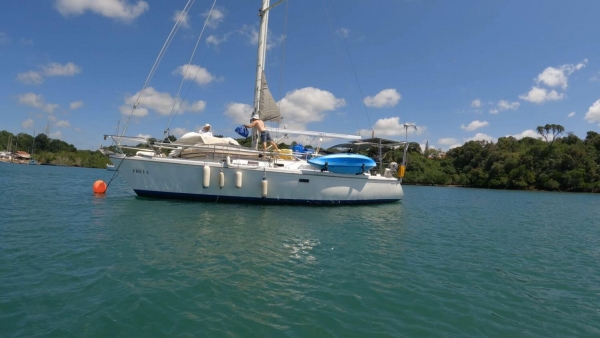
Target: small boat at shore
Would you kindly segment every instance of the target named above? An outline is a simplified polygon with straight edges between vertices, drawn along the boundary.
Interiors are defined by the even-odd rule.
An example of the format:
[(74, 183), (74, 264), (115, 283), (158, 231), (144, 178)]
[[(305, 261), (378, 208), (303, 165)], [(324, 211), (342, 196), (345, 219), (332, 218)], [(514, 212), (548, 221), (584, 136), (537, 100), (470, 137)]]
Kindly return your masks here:
[(107, 170), (110, 171), (117, 171), (117, 168), (112, 164), (107, 164), (106, 167)]

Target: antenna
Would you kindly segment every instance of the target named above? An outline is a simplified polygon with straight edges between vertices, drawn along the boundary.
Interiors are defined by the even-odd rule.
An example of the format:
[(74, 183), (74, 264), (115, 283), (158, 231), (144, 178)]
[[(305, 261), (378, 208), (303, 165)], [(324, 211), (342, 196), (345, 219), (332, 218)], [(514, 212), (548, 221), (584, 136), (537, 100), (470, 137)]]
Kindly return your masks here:
[(417, 126), (415, 124), (411, 124), (405, 123), (403, 125), (405, 129), (406, 137), (406, 142), (408, 142), (407, 133), (408, 135), (408, 128), (412, 127), (413, 128), (415, 129), (413, 130), (417, 130)]

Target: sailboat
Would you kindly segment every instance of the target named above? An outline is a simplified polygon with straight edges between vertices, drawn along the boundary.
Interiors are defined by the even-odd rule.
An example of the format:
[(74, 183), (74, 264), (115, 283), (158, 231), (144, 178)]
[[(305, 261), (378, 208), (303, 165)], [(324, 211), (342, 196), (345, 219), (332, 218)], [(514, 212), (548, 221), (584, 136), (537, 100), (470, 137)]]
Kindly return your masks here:
[[(196, 133), (187, 133), (175, 142), (152, 142), (145, 138), (124, 136), (126, 127), (121, 135), (104, 135), (104, 139), (111, 138), (120, 153), (107, 152), (106, 154), (137, 195), (146, 197), (191, 199), (218, 202), (249, 202), (271, 204), (361, 204), (395, 202), (403, 199), (402, 178), (404, 167), (391, 162), (386, 168), (380, 159), (379, 167), (374, 168), (370, 159), (357, 167), (356, 161), (361, 161), (350, 153), (346, 159), (351, 161), (352, 170), (340, 170), (344, 165), (344, 156), (334, 158), (319, 154), (318, 147), (312, 158), (322, 156), (319, 161), (309, 163), (304, 155), (287, 151), (265, 153), (256, 149), (257, 130), (252, 131), (253, 147), (242, 147), (233, 139), (211, 137)], [(271, 6), (269, 0), (263, 0), (259, 14), (260, 26), (253, 116), (257, 113), (262, 121), (281, 121), (281, 113), (268, 87), (264, 70), (266, 58), (269, 11), (281, 1)], [(363, 139), (359, 136), (333, 133), (285, 129), (279, 131), (292, 135), (307, 135), (322, 138), (344, 139), (348, 142), (343, 146), (350, 149), (361, 149), (372, 146), (407, 147), (408, 143), (377, 138)], [(128, 147), (122, 144), (128, 142), (145, 143), (147, 148)], [(137, 152), (134, 156), (126, 156), (122, 149), (132, 149)], [(274, 131), (273, 127), (266, 130)]]
[(34, 130), (34, 134), (32, 146), (32, 151), (30, 160), (28, 161), (28, 165), (39, 165), (40, 163), (34, 158), (35, 148), (35, 132)]

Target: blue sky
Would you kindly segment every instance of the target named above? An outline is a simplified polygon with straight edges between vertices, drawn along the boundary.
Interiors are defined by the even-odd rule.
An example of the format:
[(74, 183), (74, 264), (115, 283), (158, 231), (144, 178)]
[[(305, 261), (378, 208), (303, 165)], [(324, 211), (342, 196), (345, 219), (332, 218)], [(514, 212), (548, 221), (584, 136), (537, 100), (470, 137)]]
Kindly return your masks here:
[[(599, 1), (449, 1), (291, 0), (271, 10), (266, 74), (273, 95), (280, 104), (286, 127), (370, 136), (372, 128), (377, 136), (404, 140), (403, 122), (415, 123), (419, 128), (409, 136), (410, 140), (445, 150), (471, 139), (495, 141), (499, 136), (533, 136), (536, 126), (554, 122), (583, 138), (588, 130), (598, 131), (600, 122), (600, 50)], [(97, 149), (103, 134), (114, 133), (118, 122), (126, 120), (131, 107), (175, 22), (176, 12), (182, 10), (188, 1), (118, 0), (5, 1), (0, 16), (0, 128), (13, 132), (44, 132), (48, 125), (52, 136), (73, 144), (80, 149)], [(176, 137), (210, 122), (215, 133), (235, 137), (234, 128), (248, 120), (252, 104), (256, 59), (257, 10), (261, 1), (217, 1), (188, 72), (198, 76), (183, 81), (184, 104), (169, 126)], [(196, 0), (171, 44), (131, 120), (127, 134), (160, 137), (168, 123), (172, 105), (182, 81), (182, 70), (188, 62), (214, 0)]]

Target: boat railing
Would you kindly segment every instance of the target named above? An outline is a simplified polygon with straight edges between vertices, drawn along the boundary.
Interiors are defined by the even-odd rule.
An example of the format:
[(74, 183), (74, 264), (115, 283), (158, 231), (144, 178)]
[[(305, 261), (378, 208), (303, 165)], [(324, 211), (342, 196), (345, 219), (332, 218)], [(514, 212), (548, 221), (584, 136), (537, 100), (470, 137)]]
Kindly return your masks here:
[[(174, 142), (170, 143), (160, 142), (154, 142), (151, 146), (156, 154), (162, 154), (162, 150), (181, 150), (180, 154), (187, 149), (197, 150), (198, 155), (204, 154), (206, 158), (210, 158), (214, 161), (222, 161), (228, 156), (233, 160), (249, 159), (263, 161), (271, 161), (277, 163), (282, 160), (286, 160), (299, 161), (301, 157), (306, 154), (295, 152), (284, 153), (275, 151), (264, 151), (252, 149), (240, 145), (224, 144), (191, 144)], [(141, 149), (147, 151), (149, 149)]]

